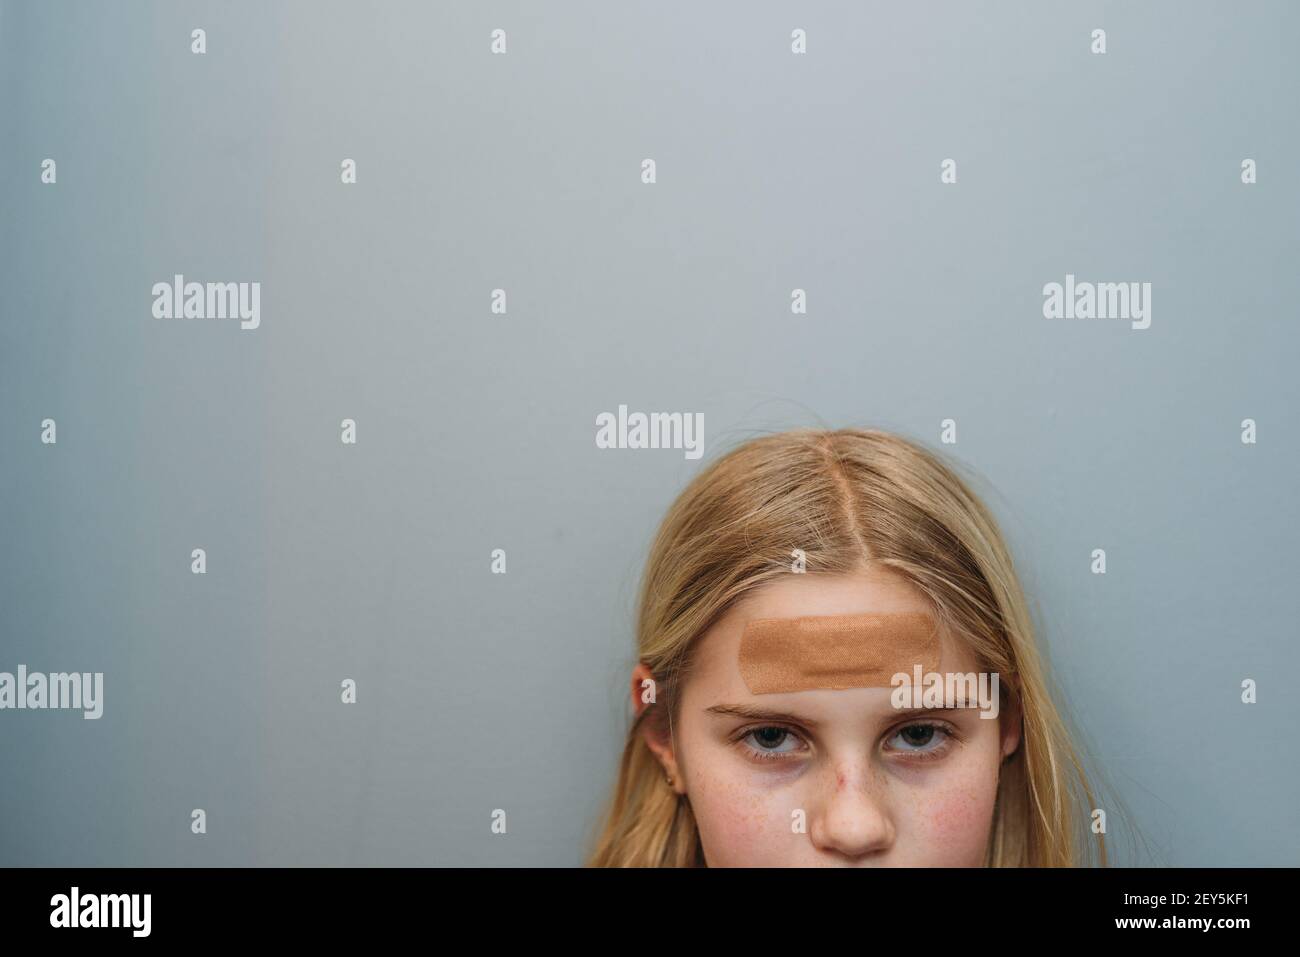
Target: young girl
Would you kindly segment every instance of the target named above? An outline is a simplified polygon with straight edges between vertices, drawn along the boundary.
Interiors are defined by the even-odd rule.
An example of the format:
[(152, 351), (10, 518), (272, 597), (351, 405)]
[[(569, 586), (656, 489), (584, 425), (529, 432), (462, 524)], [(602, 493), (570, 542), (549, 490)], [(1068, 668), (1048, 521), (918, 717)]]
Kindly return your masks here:
[[(1107, 860), (1102, 833), (1093, 833), (1094, 795), (1053, 701), (1013, 563), (992, 516), (958, 476), (932, 452), (886, 432), (798, 430), (748, 441), (697, 475), (669, 510), (652, 547), (641, 590), (631, 698), (635, 712), (606, 818), (588, 862), (596, 866), (1065, 866)], [(851, 621), (933, 620), (941, 640), (940, 672), (997, 674), (996, 721), (967, 706), (900, 710), (888, 687), (816, 687), (754, 694), (742, 668), (744, 627), (753, 620), (803, 620), (808, 616)], [(779, 667), (799, 669), (801, 651)]]

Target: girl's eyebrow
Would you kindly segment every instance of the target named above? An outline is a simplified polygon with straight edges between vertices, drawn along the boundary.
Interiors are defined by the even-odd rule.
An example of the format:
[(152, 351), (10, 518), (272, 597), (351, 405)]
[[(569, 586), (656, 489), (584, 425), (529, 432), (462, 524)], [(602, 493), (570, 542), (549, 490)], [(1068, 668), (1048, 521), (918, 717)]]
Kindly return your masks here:
[(954, 704), (946, 704), (940, 707), (929, 707), (891, 710), (891, 716), (897, 718), (922, 717), (941, 712), (955, 712), (965, 710)]
[[(804, 725), (814, 728), (819, 727), (819, 722), (787, 712), (756, 708), (739, 704), (720, 704), (704, 709), (709, 713), (737, 716), (753, 720), (766, 720), (785, 721)], [(881, 716), (894, 720), (926, 716), (939, 712), (959, 710), (949, 706), (940, 708), (916, 708), (891, 710)]]
[(738, 716), (749, 719), (760, 720), (775, 720), (801, 724), (811, 727), (819, 727), (817, 721), (785, 712), (756, 708), (739, 704), (721, 704), (704, 709), (709, 713)]

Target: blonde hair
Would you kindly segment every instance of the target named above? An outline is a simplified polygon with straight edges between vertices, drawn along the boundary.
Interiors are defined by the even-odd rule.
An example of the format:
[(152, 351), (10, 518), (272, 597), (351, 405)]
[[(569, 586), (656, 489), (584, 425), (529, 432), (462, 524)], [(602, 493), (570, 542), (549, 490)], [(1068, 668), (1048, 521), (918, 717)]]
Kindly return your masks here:
[(926, 595), (941, 621), (966, 640), (984, 669), (999, 672), (1004, 691), (1015, 697), (1023, 723), (1020, 746), (1002, 764), (986, 866), (1072, 866), (1106, 858), (1105, 838), (1088, 827), (1095, 797), (1064, 722), (1053, 703), (1025, 599), (1009, 553), (992, 515), (948, 465), (921, 445), (882, 431), (805, 429), (758, 437), (738, 446), (703, 470), (672, 504), (653, 542), (640, 591), (637, 627), (637, 655), (656, 678), (656, 703), (644, 709), (629, 730), (611, 800), (587, 866), (706, 866), (689, 801), (665, 784), (663, 768), (643, 740), (644, 723), (670, 727), (696, 640), (741, 597), (790, 572), (792, 551), (803, 550), (808, 573), (851, 573), (869, 563), (895, 569)]

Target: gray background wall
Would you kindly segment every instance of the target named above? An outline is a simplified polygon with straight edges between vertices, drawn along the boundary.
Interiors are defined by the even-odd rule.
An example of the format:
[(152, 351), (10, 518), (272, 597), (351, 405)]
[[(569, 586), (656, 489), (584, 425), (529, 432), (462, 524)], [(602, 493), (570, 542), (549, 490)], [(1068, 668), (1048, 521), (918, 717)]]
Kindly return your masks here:
[[(1296, 534), (1297, 66), (1292, 3), (720, 4), (2, 3), (0, 30), (0, 669), (104, 671), (105, 714), (0, 711), (0, 863), (24, 865), (576, 864), (612, 778), (624, 731), (635, 583), (657, 520), (700, 465), (677, 451), (597, 450), (594, 416), (618, 408), (705, 413), (705, 460), (756, 432), (813, 424), (888, 427), (935, 446), (944, 417), (959, 423), (952, 458), (977, 474), (1016, 554), (1071, 715), (1148, 842), (1124, 862), (1205, 865), (1297, 864)], [(151, 285), (179, 272), (199, 281), (261, 281), (262, 326), (153, 320)], [(1042, 286), (1065, 277), (1152, 283), (1152, 325), (1043, 319)], [(808, 290), (809, 314), (790, 314), (791, 289)], [(509, 834), (490, 834), (491, 809), (507, 809)], [(43, 418), (58, 420), (58, 445), (39, 444)], [(189, 833), (193, 807), (207, 809), (209, 834)], [(190, 574), (192, 548), (208, 549), (208, 574)], [(338, 701), (343, 677), (360, 684), (355, 707)], [(1108, 550), (1108, 575), (1089, 573), (1094, 547)], [(939, 183), (939, 163), (957, 159), (958, 184)], [(508, 315), (488, 311), (495, 287), (508, 290)], [(488, 573), (495, 547), (507, 549), (508, 574)], [(1254, 707), (1238, 700), (1245, 677), (1260, 682)], [(658, 184), (640, 183), (642, 158), (658, 161)], [(1258, 184), (1239, 182), (1244, 157), (1259, 162)], [(342, 158), (358, 161), (358, 183), (340, 184)], [(507, 55), (488, 52), (495, 27), (508, 31)], [(57, 159), (57, 185), (39, 182), (43, 158)], [(789, 52), (794, 27), (808, 31), (807, 55)], [(1108, 31), (1108, 53), (1088, 52), (1095, 27)], [(358, 421), (356, 446), (338, 440), (345, 417)], [(207, 54), (190, 53), (192, 28), (207, 30)], [(1238, 438), (1245, 417), (1259, 422), (1256, 446)]]

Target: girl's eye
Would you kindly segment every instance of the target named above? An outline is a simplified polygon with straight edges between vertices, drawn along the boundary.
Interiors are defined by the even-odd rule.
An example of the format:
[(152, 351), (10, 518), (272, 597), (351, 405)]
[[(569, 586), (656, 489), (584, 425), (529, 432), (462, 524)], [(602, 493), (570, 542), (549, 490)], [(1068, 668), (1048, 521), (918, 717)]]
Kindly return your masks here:
[(801, 750), (798, 745), (798, 737), (792, 730), (776, 726), (767, 726), (750, 730), (741, 739), (752, 756), (763, 759), (783, 757)]
[(932, 757), (944, 753), (950, 744), (953, 735), (940, 724), (918, 723), (901, 728), (889, 741), (890, 749), (906, 754)]

